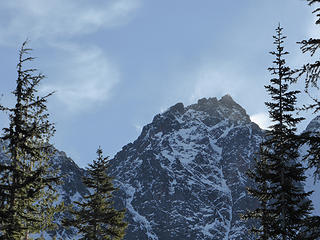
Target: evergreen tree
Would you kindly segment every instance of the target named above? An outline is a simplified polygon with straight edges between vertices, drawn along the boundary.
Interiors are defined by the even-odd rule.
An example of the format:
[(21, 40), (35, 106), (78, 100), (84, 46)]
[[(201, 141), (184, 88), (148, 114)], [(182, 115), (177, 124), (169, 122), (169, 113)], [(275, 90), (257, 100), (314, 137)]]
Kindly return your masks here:
[(312, 209), (311, 201), (308, 198), (312, 192), (304, 192), (303, 182), (306, 178), (304, 174), (305, 168), (298, 162), (299, 152), (298, 154), (299, 142), (296, 133), (296, 124), (303, 120), (300, 118), (295, 118), (293, 115), (295, 110), (296, 96), (300, 91), (289, 91), (289, 83), (293, 82), (292, 75), (292, 71), (285, 64), (284, 56), (289, 53), (284, 51), (283, 44), (285, 38), (282, 34), (282, 29), (279, 25), (276, 31), (276, 36), (273, 36), (276, 50), (269, 53), (275, 56), (274, 66), (268, 69), (274, 77), (270, 80), (270, 84), (265, 87), (271, 98), (271, 102), (266, 102), (266, 105), (269, 110), (269, 115), (273, 123), (268, 132), (266, 138), (261, 144), (260, 157), (254, 169), (249, 172), (249, 176), (255, 181), (255, 187), (249, 188), (249, 192), (260, 202), (260, 207), (244, 216), (247, 218), (257, 218), (260, 222), (261, 228), (253, 231), (258, 232), (261, 239), (315, 239), (315, 235), (312, 235), (309, 215)]
[[(313, 100), (313, 104), (308, 105), (304, 106), (304, 109), (313, 109), (315, 113), (319, 111), (320, 109), (320, 101), (316, 98), (311, 96), (309, 91), (309, 87), (314, 87), (318, 88), (318, 80), (320, 76), (320, 61), (318, 60), (317, 60), (312, 63), (308, 63), (304, 65), (300, 71), (299, 77), (303, 75), (305, 76), (305, 90)], [(301, 49), (303, 53), (310, 53), (311, 56), (314, 56), (319, 48), (320, 48), (320, 39), (315, 38), (311, 38), (307, 40), (301, 40), (303, 41), (297, 43), (301, 45)], [(316, 25), (320, 24), (320, 8), (316, 8), (312, 13), (316, 13), (317, 19), (315, 23)], [(320, 0), (306, 0), (310, 6), (316, 3), (320, 3)]]
[(16, 87), (13, 92), (16, 102), (13, 108), (5, 107), (0, 104), (0, 110), (8, 113), (10, 123), (9, 127), (3, 129), (4, 133), (1, 139), (4, 145), (4, 150), (10, 161), (0, 163), (0, 239), (10, 240), (23, 239), (28, 239), (29, 234), (38, 233), (54, 226), (53, 221), (53, 216), (58, 208), (53, 202), (58, 198), (53, 185), (58, 182), (58, 178), (49, 171), (49, 157), (53, 152), (52, 148), (49, 144), (49, 138), (53, 135), (55, 130), (53, 125), (48, 120), (48, 116), (46, 104), (47, 99), (52, 93), (42, 97), (36, 96), (37, 88), (44, 76), (41, 74), (36, 74), (37, 69), (25, 69), (23, 66), (34, 59), (29, 55), (30, 50), (26, 46), (27, 42), (24, 42), (19, 52), (19, 60), (17, 66), (17, 70), (18, 76), (16, 82)]
[[(307, 104), (302, 107), (302, 110), (313, 110), (313, 113), (318, 113), (320, 110), (320, 102), (318, 98), (311, 94), (311, 87), (319, 89), (318, 82), (320, 75), (320, 61), (318, 60), (306, 64), (298, 71), (300, 72), (297, 78), (304, 77), (305, 79), (305, 92), (309, 95), (312, 100), (312, 104)], [(315, 179), (320, 177), (320, 131), (311, 133), (305, 132), (301, 136), (302, 143), (307, 143), (310, 147), (307, 153), (304, 157), (308, 162), (309, 167), (315, 169), (314, 173)], [(302, 53), (310, 53), (311, 57), (315, 57), (317, 52), (320, 47), (320, 39), (316, 38), (312, 38), (298, 42), (301, 46)], [(318, 25), (320, 24), (320, 6), (313, 11), (317, 17), (315, 24)], [(320, 3), (320, 0), (306, 0), (309, 5)]]
[(113, 179), (107, 175), (107, 171), (109, 164), (107, 157), (103, 157), (102, 149), (99, 147), (97, 151), (97, 160), (93, 160), (93, 164), (89, 164), (89, 168), (87, 168), (88, 175), (83, 178), (83, 183), (90, 189), (90, 193), (84, 197), (84, 202), (74, 202), (75, 208), (71, 209), (70, 211), (72, 218), (64, 221), (65, 226), (76, 228), (83, 237), (80, 239), (91, 240), (95, 240), (110, 239), (119, 240), (123, 238), (125, 234), (125, 230), (127, 225), (124, 221), (125, 210), (117, 210), (113, 208), (112, 193), (115, 189), (112, 182)]
[(268, 187), (267, 183), (269, 179), (269, 175), (268, 173), (269, 167), (263, 153), (263, 149), (260, 145), (260, 159), (255, 157), (255, 165), (256, 163), (255, 169), (249, 170), (247, 174), (249, 178), (253, 180), (254, 183), (256, 183), (256, 188), (247, 188), (248, 193), (254, 197), (260, 202), (260, 206), (254, 210), (249, 212), (241, 217), (246, 220), (252, 219), (256, 219), (260, 220), (260, 224), (255, 224), (251, 227), (250, 231), (256, 235), (256, 240), (268, 240), (270, 236), (270, 231), (269, 229), (271, 224), (272, 218), (270, 213), (267, 208), (267, 204), (271, 197), (268, 191)]

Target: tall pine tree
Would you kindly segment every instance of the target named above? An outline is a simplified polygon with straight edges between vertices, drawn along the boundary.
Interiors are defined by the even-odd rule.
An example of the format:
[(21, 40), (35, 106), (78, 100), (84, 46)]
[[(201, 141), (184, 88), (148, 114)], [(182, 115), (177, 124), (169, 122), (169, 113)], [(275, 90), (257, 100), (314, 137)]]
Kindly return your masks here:
[(125, 210), (117, 210), (113, 208), (112, 192), (116, 190), (113, 185), (112, 181), (113, 179), (106, 174), (109, 167), (109, 162), (107, 157), (103, 157), (103, 153), (100, 146), (97, 151), (97, 160), (94, 160), (92, 164), (89, 164), (89, 168), (87, 168), (87, 175), (83, 179), (83, 183), (90, 189), (90, 193), (84, 197), (84, 202), (74, 202), (76, 208), (70, 209), (71, 218), (65, 220), (65, 226), (76, 228), (83, 237), (80, 239), (91, 240), (95, 240), (110, 239), (119, 240), (123, 238), (125, 234), (125, 230), (127, 225), (124, 221)]
[[(320, 47), (320, 38), (309, 38), (307, 41), (306, 39), (298, 42), (303, 53), (309, 53), (311, 57), (317, 58), (317, 60), (313, 60), (312, 62), (304, 64), (300, 70), (297, 78), (304, 77), (305, 83), (305, 92), (309, 95), (312, 100), (312, 104), (307, 104), (303, 106), (302, 110), (312, 110), (314, 114), (320, 112), (320, 99), (313, 94), (312, 93), (311, 89), (315, 89), (319, 90), (319, 86), (318, 81), (320, 77), (320, 63), (319, 56), (320, 55), (316, 56), (318, 51)], [(315, 179), (320, 177), (320, 131), (309, 133), (305, 132), (301, 135), (302, 143), (307, 143), (309, 146), (308, 153), (303, 157), (308, 160), (309, 167), (314, 169), (314, 173)], [(316, 25), (320, 25), (320, 8), (319, 6), (312, 12), (316, 14), (317, 19), (315, 23)], [(320, 4), (320, 0), (306, 0), (311, 7), (315, 4)]]
[(16, 87), (13, 93), (15, 100), (15, 106), (11, 108), (0, 105), (0, 110), (8, 113), (10, 123), (9, 127), (3, 129), (4, 132), (2, 138), (4, 145), (4, 150), (10, 160), (7, 162), (1, 162), (0, 167), (0, 238), (8, 240), (24, 239), (28, 239), (30, 233), (38, 233), (53, 226), (53, 215), (57, 209), (53, 203), (57, 197), (54, 186), (58, 179), (49, 169), (49, 156), (54, 152), (49, 144), (49, 139), (53, 135), (55, 130), (53, 125), (48, 120), (48, 116), (46, 102), (51, 93), (43, 97), (37, 96), (37, 88), (44, 77), (42, 74), (36, 74), (37, 69), (24, 68), (25, 65), (34, 59), (28, 54), (31, 50), (26, 47), (27, 42), (24, 42), (19, 52), (19, 59), (17, 67), (18, 76), (16, 82)]
[(299, 142), (296, 133), (296, 126), (302, 119), (293, 116), (295, 110), (296, 96), (300, 91), (289, 91), (289, 85), (292, 81), (292, 71), (285, 64), (284, 56), (289, 53), (284, 51), (283, 44), (285, 38), (282, 34), (282, 29), (279, 24), (274, 37), (275, 51), (269, 52), (276, 58), (273, 62), (274, 66), (268, 69), (274, 77), (270, 80), (270, 84), (265, 87), (271, 98), (271, 102), (266, 102), (270, 117), (273, 123), (265, 139), (261, 145), (260, 156), (254, 169), (249, 172), (249, 176), (255, 181), (256, 187), (249, 188), (249, 192), (260, 202), (260, 207), (255, 210), (248, 213), (245, 217), (258, 219), (262, 228), (253, 230), (259, 233), (260, 239), (280, 239), (284, 240), (293, 239), (315, 239), (311, 232), (309, 222), (309, 215), (312, 209), (311, 201), (308, 198), (312, 192), (305, 192), (303, 186), (305, 168), (298, 162), (299, 152), (298, 154)]

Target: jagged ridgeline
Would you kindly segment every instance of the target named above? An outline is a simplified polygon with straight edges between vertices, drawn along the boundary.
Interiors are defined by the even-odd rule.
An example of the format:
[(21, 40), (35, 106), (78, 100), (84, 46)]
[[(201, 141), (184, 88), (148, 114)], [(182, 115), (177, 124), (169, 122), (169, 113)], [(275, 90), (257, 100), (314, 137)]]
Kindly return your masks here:
[(228, 95), (219, 100), (212, 98), (199, 100), (197, 104), (184, 107), (182, 103), (178, 103), (162, 114), (156, 115), (151, 123), (145, 126), (137, 140), (125, 146), (112, 160), (112, 173), (117, 179), (117, 184), (120, 189), (118, 193), (119, 199), (127, 209), (127, 215), (129, 223), (127, 239), (249, 239), (246, 224), (240, 220), (239, 215), (255, 204), (246, 191), (247, 182), (246, 171), (251, 164), (254, 156), (262, 139), (263, 132), (255, 123), (251, 122), (245, 110)]
[[(195, 239), (208, 240), (216, 239), (241, 240), (252, 239), (247, 231), (247, 223), (241, 221), (239, 215), (257, 204), (247, 193), (246, 188), (249, 184), (246, 174), (247, 169), (254, 163), (253, 159), (259, 149), (259, 145), (265, 132), (251, 121), (245, 110), (228, 95), (220, 99), (212, 98), (199, 100), (198, 103), (186, 107), (181, 103), (176, 104), (165, 112), (155, 116), (152, 122), (144, 127), (141, 134), (136, 141), (125, 146), (111, 161), (111, 166), (109, 174), (115, 177), (115, 185), (120, 189), (114, 194), (117, 209), (127, 208), (126, 219), (129, 224), (125, 239), (129, 240), (166, 239)], [(60, 200), (68, 203), (73, 200), (81, 200), (87, 190), (81, 182), (81, 176), (86, 173), (62, 152), (57, 151), (53, 159), (54, 168), (60, 168), (63, 176), (63, 185), (59, 187)], [(73, 232), (60, 227), (57, 231), (57, 239), (77, 239)], [(320, 123), (316, 120), (310, 123), (310, 128), (320, 128)], [(6, 158), (0, 151), (0, 157), (3, 162)], [(312, 195), (312, 200), (316, 203), (316, 195)], [(313, 179), (311, 175), (309, 186)]]

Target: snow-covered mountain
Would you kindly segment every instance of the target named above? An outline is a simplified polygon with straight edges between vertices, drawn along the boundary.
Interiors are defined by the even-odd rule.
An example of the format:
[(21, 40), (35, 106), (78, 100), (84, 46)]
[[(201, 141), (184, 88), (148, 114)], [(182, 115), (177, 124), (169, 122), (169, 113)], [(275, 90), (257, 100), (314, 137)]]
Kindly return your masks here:
[[(155, 116), (152, 122), (144, 127), (141, 134), (136, 141), (123, 147), (111, 161), (110, 175), (115, 176), (115, 185), (120, 189), (115, 194), (116, 207), (120, 209), (127, 208), (126, 219), (129, 223), (125, 240), (141, 240), (154, 239), (165, 240), (169, 239), (178, 240), (182, 239), (203, 240), (209, 239), (242, 240), (254, 239), (249, 236), (247, 223), (241, 221), (239, 215), (257, 204), (246, 192), (246, 187), (251, 184), (248, 180), (246, 174), (247, 169), (251, 167), (264, 133), (255, 123), (251, 122), (245, 110), (228, 95), (218, 100), (217, 98), (201, 99), (197, 103), (186, 107), (181, 103), (176, 104), (163, 113)], [(80, 181), (86, 170), (81, 169), (63, 152), (57, 151), (53, 159), (54, 168), (61, 169), (64, 184), (57, 189), (61, 195), (60, 200), (67, 204), (73, 200), (81, 200), (87, 190)], [(57, 239), (78, 239), (71, 230), (66, 230), (61, 227), (56, 231)], [(320, 119), (316, 118), (308, 126), (307, 131), (320, 129)], [(307, 189), (314, 189), (312, 172), (308, 172)], [(317, 191), (311, 198), (316, 203), (316, 212), (320, 210), (319, 201), (320, 195)], [(0, 150), (0, 161), (6, 158)], [(301, 150), (302, 154), (306, 151), (307, 145)], [(47, 235), (48, 240), (52, 238)]]
[(176, 104), (167, 111), (154, 117), (152, 122), (144, 127), (141, 134), (136, 141), (125, 146), (113, 159), (111, 173), (117, 180), (119, 201), (123, 201), (120, 207), (126, 207), (129, 224), (128, 232), (126, 239), (219, 239), (249, 239), (246, 224), (240, 221), (239, 215), (254, 204), (246, 192), (247, 181), (246, 172), (250, 166), (263, 136), (263, 132), (256, 124), (252, 122), (244, 109), (235, 102), (227, 95), (218, 100), (213, 98), (199, 100), (197, 104), (185, 107), (180, 103)]

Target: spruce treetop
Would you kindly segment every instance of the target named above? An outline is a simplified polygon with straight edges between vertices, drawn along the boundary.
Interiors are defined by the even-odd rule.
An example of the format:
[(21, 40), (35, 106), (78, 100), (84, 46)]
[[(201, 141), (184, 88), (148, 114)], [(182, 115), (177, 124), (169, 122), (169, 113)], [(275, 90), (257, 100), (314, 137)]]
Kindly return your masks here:
[(276, 35), (273, 36), (274, 40), (275, 50), (270, 52), (275, 57), (272, 67), (268, 68), (272, 76), (270, 80), (270, 84), (265, 87), (271, 99), (270, 102), (265, 103), (268, 109), (270, 117), (273, 123), (260, 147), (259, 158), (256, 159), (256, 165), (249, 171), (248, 175), (255, 183), (254, 187), (248, 189), (248, 192), (259, 201), (260, 206), (244, 215), (244, 219), (259, 219), (260, 226), (253, 226), (252, 231), (258, 234), (259, 239), (281, 239), (285, 240), (292, 239), (315, 239), (311, 235), (310, 213), (313, 208), (311, 202), (308, 198), (312, 192), (304, 192), (303, 182), (306, 178), (304, 174), (305, 168), (298, 162), (300, 144), (298, 135), (296, 137), (296, 125), (304, 119), (295, 116), (296, 95), (300, 92), (295, 90), (290, 90), (290, 85), (293, 81), (292, 75), (293, 73), (287, 65), (284, 57), (289, 53), (284, 50), (283, 44), (286, 37), (282, 35), (282, 29), (280, 25), (276, 28)]
[(94, 162), (88, 166), (87, 171), (88, 174), (83, 178), (83, 183), (90, 189), (90, 193), (84, 196), (84, 202), (74, 202), (75, 206), (70, 208), (71, 217), (64, 220), (64, 226), (76, 228), (78, 232), (83, 237), (80, 239), (112, 239), (119, 240), (124, 238), (127, 223), (124, 222), (124, 218), (125, 210), (116, 210), (113, 206), (113, 191), (117, 190), (112, 183), (113, 178), (107, 175), (107, 171), (109, 167), (109, 163), (108, 158), (103, 156), (102, 149), (99, 147), (97, 151), (97, 159), (92, 161)]

